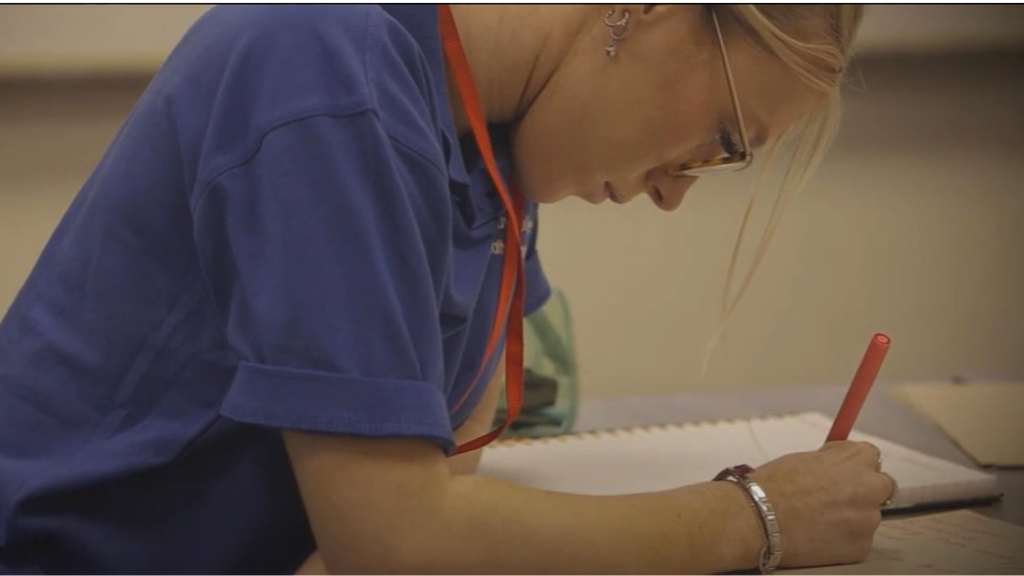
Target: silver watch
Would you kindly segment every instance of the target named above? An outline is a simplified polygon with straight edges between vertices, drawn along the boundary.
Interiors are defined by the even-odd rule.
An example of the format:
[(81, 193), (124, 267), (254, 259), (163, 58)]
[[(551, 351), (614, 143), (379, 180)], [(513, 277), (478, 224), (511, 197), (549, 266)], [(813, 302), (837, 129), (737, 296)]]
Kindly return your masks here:
[(760, 485), (747, 476), (754, 470), (750, 466), (740, 465), (723, 469), (714, 479), (718, 481), (722, 480), (731, 481), (743, 487), (752, 500), (760, 516), (764, 530), (766, 543), (760, 554), (758, 568), (762, 574), (772, 573), (778, 566), (781, 561), (783, 550), (781, 533), (774, 508), (769, 501), (765, 492)]

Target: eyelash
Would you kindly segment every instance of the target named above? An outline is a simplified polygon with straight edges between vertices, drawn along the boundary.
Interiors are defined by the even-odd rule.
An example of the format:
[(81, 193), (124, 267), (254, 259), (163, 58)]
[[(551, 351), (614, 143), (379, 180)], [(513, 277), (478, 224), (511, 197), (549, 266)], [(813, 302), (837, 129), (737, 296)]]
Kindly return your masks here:
[[(727, 126), (723, 121), (719, 125), (719, 130), (716, 138), (719, 144), (728, 155), (733, 155), (738, 153), (738, 147)], [(687, 166), (686, 164), (681, 164), (673, 170), (680, 171), (685, 170)]]
[(726, 154), (733, 155), (739, 152), (739, 148), (732, 136), (726, 125), (723, 122), (719, 127), (719, 131), (718, 140)]

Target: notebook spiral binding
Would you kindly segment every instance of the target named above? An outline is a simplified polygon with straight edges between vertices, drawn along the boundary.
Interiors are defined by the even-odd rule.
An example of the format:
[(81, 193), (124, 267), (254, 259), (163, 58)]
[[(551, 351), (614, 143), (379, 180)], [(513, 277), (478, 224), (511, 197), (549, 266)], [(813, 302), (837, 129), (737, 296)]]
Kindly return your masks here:
[(503, 438), (493, 444), (489, 449), (511, 448), (516, 446), (546, 444), (562, 444), (591, 439), (596, 440), (657, 433), (661, 431), (695, 429), (736, 424), (751, 424), (757, 422), (771, 422), (797, 416), (797, 413), (783, 413), (770, 416), (766, 416), (745, 418), (741, 417), (699, 421), (693, 422), (659, 424), (605, 429), (531, 438)]

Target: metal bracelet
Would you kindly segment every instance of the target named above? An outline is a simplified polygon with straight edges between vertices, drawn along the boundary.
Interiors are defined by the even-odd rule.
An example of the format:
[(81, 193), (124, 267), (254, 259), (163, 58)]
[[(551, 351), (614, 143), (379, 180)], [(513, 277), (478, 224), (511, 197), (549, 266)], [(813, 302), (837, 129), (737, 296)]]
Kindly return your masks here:
[(746, 465), (740, 465), (722, 470), (714, 479), (718, 481), (722, 480), (731, 481), (743, 487), (752, 500), (760, 516), (764, 530), (766, 543), (760, 552), (758, 568), (762, 574), (771, 574), (778, 566), (782, 557), (783, 549), (781, 533), (774, 508), (769, 501), (765, 492), (760, 485), (747, 476), (754, 469)]

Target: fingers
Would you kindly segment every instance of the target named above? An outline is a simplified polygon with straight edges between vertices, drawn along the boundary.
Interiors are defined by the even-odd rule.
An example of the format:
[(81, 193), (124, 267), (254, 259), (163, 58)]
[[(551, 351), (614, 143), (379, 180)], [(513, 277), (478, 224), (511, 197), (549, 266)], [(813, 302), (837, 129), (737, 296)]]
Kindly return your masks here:
[(887, 496), (882, 502), (883, 507), (890, 505), (898, 490), (898, 484), (892, 476), (884, 472), (879, 473), (886, 479), (887, 487), (888, 487)]
[(876, 473), (875, 477), (879, 479), (879, 486), (873, 503), (880, 503), (883, 507), (889, 505), (896, 492), (898, 487), (894, 478), (890, 475), (882, 470), (882, 455), (878, 447), (868, 442), (859, 442), (858, 450), (861, 461), (867, 463)]
[(826, 443), (822, 446), (822, 450), (828, 450), (843, 454), (847, 458), (857, 461), (880, 470), (879, 465), (881, 461), (881, 453), (878, 447), (869, 442), (857, 441), (835, 441)]
[(867, 462), (871, 463), (871, 465), (880, 464), (881, 460), (881, 453), (878, 447), (868, 442), (856, 442), (859, 451), (863, 459)]
[(829, 450), (842, 461), (858, 466), (863, 466), (864, 477), (859, 475), (857, 482), (861, 482), (860, 501), (871, 506), (887, 505), (894, 496), (897, 490), (897, 484), (894, 478), (882, 470), (882, 456), (878, 447), (868, 442), (853, 441), (827, 442), (822, 448)]

